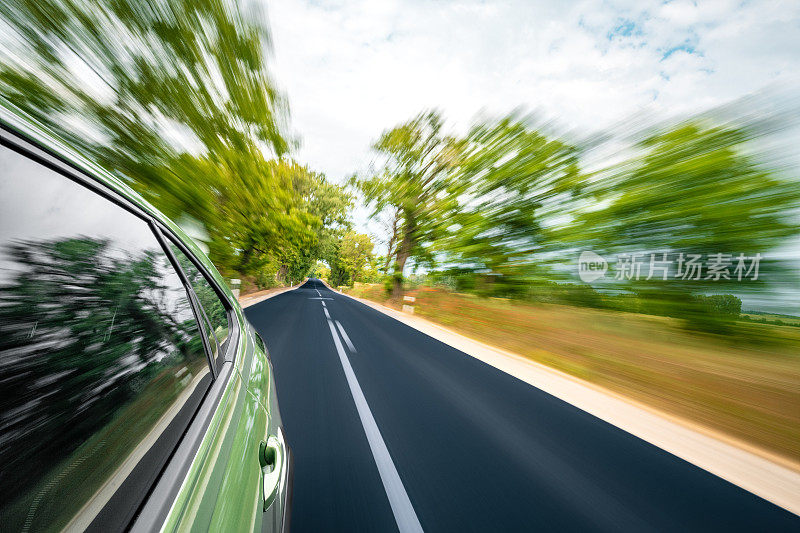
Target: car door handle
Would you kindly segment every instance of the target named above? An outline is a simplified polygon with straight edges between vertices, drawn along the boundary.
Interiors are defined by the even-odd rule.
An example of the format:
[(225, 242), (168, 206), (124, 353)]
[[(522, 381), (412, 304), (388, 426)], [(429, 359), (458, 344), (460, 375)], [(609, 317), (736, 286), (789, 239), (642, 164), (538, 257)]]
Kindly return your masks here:
[(270, 436), (267, 440), (260, 443), (259, 452), (259, 461), (261, 466), (263, 477), (264, 511), (267, 510), (276, 498), (280, 486), (281, 476), (283, 468), (284, 454), (284, 446), (282, 432), (278, 428), (278, 436)]

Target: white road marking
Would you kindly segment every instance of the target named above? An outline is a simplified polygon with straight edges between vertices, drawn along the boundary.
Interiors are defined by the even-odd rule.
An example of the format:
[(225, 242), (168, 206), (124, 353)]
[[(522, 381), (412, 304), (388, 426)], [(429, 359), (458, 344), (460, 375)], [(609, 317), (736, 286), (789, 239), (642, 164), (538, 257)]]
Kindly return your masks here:
[(344, 329), (338, 320), (335, 320), (336, 324), (343, 339), (352, 353), (356, 353), (357, 351)]
[(323, 301), (321, 301), (322, 306), (325, 307), (326, 307), (326, 303)]
[(325, 297), (312, 297), (308, 299), (317, 300), (333, 300), (333, 298)]
[(421, 533), (423, 530), (382, 437), (352, 368), (332, 321), (328, 320), (330, 331), (352, 395), (371, 450), (398, 527), (401, 533)]
[(327, 318), (329, 319), (331, 318), (329, 313), (327, 309), (328, 308), (324, 308), (324, 311)]

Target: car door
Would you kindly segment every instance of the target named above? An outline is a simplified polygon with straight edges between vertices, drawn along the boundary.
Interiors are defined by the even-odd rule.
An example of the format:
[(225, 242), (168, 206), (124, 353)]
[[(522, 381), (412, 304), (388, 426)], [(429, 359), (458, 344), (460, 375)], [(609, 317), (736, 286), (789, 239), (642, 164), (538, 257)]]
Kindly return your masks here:
[[(200, 269), (201, 265), (178, 243), (170, 241), (169, 246), (197, 296), (207, 328), (207, 337), (219, 347), (212, 349), (222, 369), (232, 368), (228, 389), (221, 399), (204, 441), (185, 484), (169, 513), (164, 530), (217, 530), (232, 529), (244, 531), (281, 531), (284, 526), (288, 451), (280, 427), (280, 419), (274, 399), (274, 383), (265, 347), (245, 321), (238, 306), (230, 301)], [(228, 345), (234, 323), (242, 331), (237, 348)]]

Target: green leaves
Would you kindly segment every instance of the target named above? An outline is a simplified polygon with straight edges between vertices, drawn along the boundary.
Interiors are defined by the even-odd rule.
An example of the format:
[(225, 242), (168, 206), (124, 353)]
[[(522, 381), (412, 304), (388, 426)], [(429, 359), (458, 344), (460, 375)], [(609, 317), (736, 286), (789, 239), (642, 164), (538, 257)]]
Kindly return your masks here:
[[(373, 206), (373, 215), (392, 207), (400, 219), (395, 238), (398, 243), (395, 249), (395, 270), (401, 274), (407, 260), (413, 257), (416, 265), (433, 263), (436, 245), (441, 242), (448, 224), (457, 206), (456, 195), (458, 189), (453, 172), (459, 162), (460, 144), (456, 139), (443, 133), (443, 121), (437, 112), (430, 111), (419, 115), (410, 121), (385, 132), (373, 147), (380, 158), (384, 160), (383, 168), (374, 175), (363, 179), (353, 178), (351, 182)], [(400, 291), (399, 282), (396, 286), (396, 294)]]
[[(698, 119), (653, 132), (637, 144), (638, 153), (620, 164), (607, 170), (604, 178), (596, 181), (585, 193), (606, 207), (579, 213), (575, 226), (585, 244), (613, 253), (655, 250), (703, 254), (769, 254), (800, 231), (796, 218), (792, 213), (800, 204), (800, 184), (795, 180), (783, 178), (753, 151), (754, 146), (747, 143), (761, 134), (752, 126), (729, 126)], [(695, 291), (701, 284), (694, 283)]]
[[(553, 291), (564, 286), (553, 282), (570, 280), (575, 268), (576, 250), (594, 250), (612, 261), (615, 254), (673, 253), (673, 260), (681, 253), (709, 257), (715, 254), (763, 256), (760, 279), (745, 286), (736, 279), (696, 279), (644, 280), (622, 279), (607, 281), (606, 287), (636, 295), (648, 309), (680, 309), (716, 307), (734, 309), (739, 294), (767, 289), (768, 300), (797, 281), (780, 249), (800, 233), (797, 213), (800, 206), (800, 184), (775, 164), (775, 154), (763, 149), (779, 129), (766, 113), (755, 121), (746, 113), (731, 121), (732, 107), (724, 120), (713, 113), (649, 131), (632, 144), (629, 139), (614, 139), (616, 163), (602, 167), (602, 158), (594, 158), (595, 171), (588, 173), (580, 169), (594, 147), (588, 141), (580, 147), (545, 133), (546, 127), (519, 113), (475, 123), (462, 138), (447, 134), (441, 115), (427, 112), (384, 133), (373, 147), (383, 165), (370, 177), (350, 180), (373, 207), (373, 214), (393, 215), (398, 224), (389, 227), (389, 252), (395, 265), (395, 297), (399, 296), (400, 277), (406, 258), (450, 276), (462, 287), (503, 296), (528, 296), (540, 289)], [(704, 300), (697, 295), (715, 291), (734, 292), (729, 297)], [(596, 302), (607, 296), (583, 285)]]
[(352, 281), (359, 281), (365, 269), (373, 258), (372, 253), (374, 246), (369, 236), (365, 234), (359, 234), (353, 231), (348, 231), (342, 238), (339, 246), (338, 255), (339, 263), (344, 271), (348, 273), (349, 277)]
[(67, 142), (124, 179), (145, 198), (175, 220), (187, 218), (200, 222), (208, 234), (210, 255), (221, 270), (255, 275), (263, 280), (277, 274), (298, 280), (349, 224), (350, 196), (318, 174), (284, 157), (292, 143), (287, 134), (288, 106), (272, 79), (266, 62), (271, 42), (265, 15), (255, 4), (247, 6), (247, 14), (238, 3), (205, 0), (146, 3), (130, 0), (111, 0), (98, 3), (70, 0), (0, 2), (0, 15), (13, 30), (21, 56), (18, 63), (12, 55), (0, 53), (0, 92)]
[(412, 257), (417, 265), (432, 266), (437, 262), (476, 272), (511, 275), (519, 273), (521, 264), (533, 262), (533, 254), (543, 249), (545, 239), (540, 222), (548, 213), (549, 205), (579, 185), (577, 149), (557, 139), (550, 139), (538, 131), (528, 117), (512, 114), (495, 121), (476, 123), (463, 139), (445, 134), (443, 120), (436, 112), (429, 112), (384, 133), (373, 147), (385, 163), (378, 173), (365, 179), (354, 178), (351, 182), (373, 206), (373, 216), (387, 209), (397, 212), (401, 223), (391, 243), (400, 242), (390, 250), (394, 254), (397, 272), (401, 272), (407, 258)]
[(495, 121), (477, 123), (472, 128), (462, 144), (462, 157), (457, 169), (457, 181), (461, 188), (462, 202), (454, 221), (459, 227), (449, 238), (450, 259), (464, 266), (497, 274), (511, 274), (523, 264), (533, 264), (535, 255), (549, 245), (541, 222), (554, 211), (549, 205), (567, 197), (579, 183), (578, 152), (576, 148), (557, 139), (550, 139), (538, 131), (530, 118), (516, 114), (512, 114)]

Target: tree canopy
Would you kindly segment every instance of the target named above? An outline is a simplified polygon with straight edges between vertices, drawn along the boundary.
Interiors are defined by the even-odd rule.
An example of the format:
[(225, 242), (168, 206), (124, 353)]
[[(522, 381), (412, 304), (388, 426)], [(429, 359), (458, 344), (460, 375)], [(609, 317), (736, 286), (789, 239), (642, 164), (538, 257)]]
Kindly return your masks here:
[(120, 177), (175, 221), (200, 227), (213, 261), (225, 272), (235, 275), (254, 275), (265, 285), (277, 280), (300, 280), (348, 222), (351, 198), (344, 190), (286, 156), (296, 143), (288, 132), (288, 108), (285, 97), (278, 91), (267, 66), (271, 43), (265, 15), (253, 4), (247, 6), (215, 0), (145, 4), (128, 0), (94, 3), (46, 0), (0, 3), (0, 13), (14, 33), (17, 49), (0, 52), (0, 91), (10, 102)]
[(454, 200), (458, 184), (452, 179), (460, 148), (456, 139), (444, 134), (442, 117), (434, 111), (420, 114), (410, 121), (383, 133), (373, 147), (384, 162), (383, 168), (374, 175), (362, 179), (354, 178), (351, 182), (374, 207), (373, 214), (388, 208), (395, 208), (399, 225), (397, 229), (395, 257), (395, 295), (400, 294), (403, 270), (408, 259), (412, 257), (419, 263), (432, 263), (434, 250), (430, 245), (439, 242), (456, 205)]
[[(730, 291), (739, 294), (769, 290), (774, 295), (797, 281), (780, 250), (800, 233), (797, 213), (800, 206), (800, 182), (771, 163), (771, 153), (755, 143), (770, 134), (757, 122), (723, 120), (711, 113), (650, 128), (623, 149), (616, 163), (589, 172), (581, 168), (592, 143), (567, 141), (547, 132), (549, 127), (519, 113), (476, 121), (463, 136), (450, 133), (439, 113), (425, 113), (384, 133), (374, 145), (376, 157), (382, 163), (377, 172), (351, 181), (373, 208), (373, 217), (384, 216), (389, 258), (385, 266), (393, 265), (394, 295), (399, 296), (406, 259), (426, 267), (434, 277), (455, 279), (456, 288), (503, 296), (528, 297), (538, 292), (557, 293), (573, 303), (601, 305), (613, 295), (633, 294), (637, 303), (631, 310), (668, 314), (693, 312), (699, 316), (722, 308), (713, 292)], [(611, 275), (598, 285), (575, 284), (580, 251), (589, 250), (605, 258), (624, 275)], [(684, 265), (689, 258), (703, 258), (702, 274), (687, 276)], [(671, 265), (658, 276), (648, 273), (647, 260), (658, 255), (659, 262)], [(753, 279), (742, 282), (743, 264)], [(754, 262), (759, 263), (761, 277), (755, 276)]]

